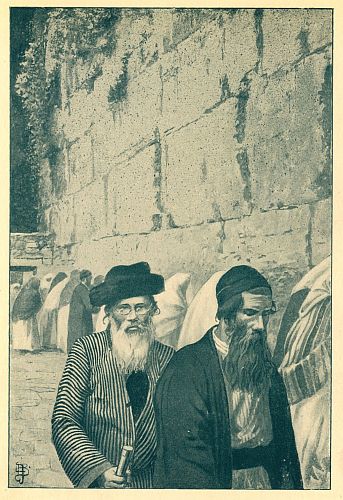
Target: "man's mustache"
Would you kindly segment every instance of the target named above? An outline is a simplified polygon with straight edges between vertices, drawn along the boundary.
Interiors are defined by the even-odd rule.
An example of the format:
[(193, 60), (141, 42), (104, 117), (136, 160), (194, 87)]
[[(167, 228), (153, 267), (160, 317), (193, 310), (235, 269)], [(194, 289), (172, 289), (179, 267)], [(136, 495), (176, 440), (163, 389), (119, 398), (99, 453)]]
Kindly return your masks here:
[(133, 333), (137, 333), (137, 332), (141, 333), (145, 333), (147, 330), (147, 325), (144, 325), (140, 323), (135, 322), (131, 322), (130, 324), (124, 327), (124, 332), (129, 334)]

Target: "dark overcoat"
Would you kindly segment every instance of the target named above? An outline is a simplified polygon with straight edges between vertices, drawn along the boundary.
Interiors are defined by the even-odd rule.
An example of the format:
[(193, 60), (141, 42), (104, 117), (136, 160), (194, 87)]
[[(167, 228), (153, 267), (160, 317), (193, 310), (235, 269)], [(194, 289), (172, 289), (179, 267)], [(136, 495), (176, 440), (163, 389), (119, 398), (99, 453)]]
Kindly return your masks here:
[(68, 330), (67, 351), (69, 353), (75, 341), (79, 338), (89, 334), (93, 332), (92, 311), (92, 307), (89, 296), (89, 289), (83, 283), (79, 283), (75, 288), (72, 294), (69, 311), (68, 324)]
[(267, 470), (272, 488), (279, 489), (287, 488), (302, 489), (300, 469), (295, 443), (286, 391), (281, 378), (276, 369), (273, 374), (269, 394), (269, 401), (273, 432), (273, 441), (268, 447), (260, 448), (249, 452), (232, 450), (231, 444), (228, 402), (223, 376), (211, 329), (200, 341), (185, 347), (176, 353), (158, 383), (155, 396), (155, 407), (158, 445), (153, 484), (155, 488), (220, 489), (232, 488), (232, 470), (263, 465)]

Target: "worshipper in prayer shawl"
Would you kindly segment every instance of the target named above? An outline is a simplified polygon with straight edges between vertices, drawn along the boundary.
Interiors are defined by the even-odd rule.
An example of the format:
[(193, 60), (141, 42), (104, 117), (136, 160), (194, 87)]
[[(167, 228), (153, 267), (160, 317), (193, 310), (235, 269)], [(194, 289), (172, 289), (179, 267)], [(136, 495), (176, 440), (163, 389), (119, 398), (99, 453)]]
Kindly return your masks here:
[(18, 295), (21, 288), (21, 287), (20, 283), (14, 283), (10, 285), (10, 295), (9, 314), (10, 334), (10, 343), (12, 346), (12, 336), (13, 332), (12, 325), (13, 320), (12, 317), (12, 312), (14, 303)]
[(14, 303), (12, 312), (13, 330), (12, 347), (16, 350), (34, 351), (41, 347), (37, 321), (36, 316), (42, 305), (42, 302), (39, 290), (40, 280), (33, 276), (20, 291)]
[(61, 350), (66, 353), (67, 351), (68, 325), (68, 319), (69, 315), (70, 303), (73, 292), (76, 287), (80, 282), (80, 270), (73, 270), (70, 275), (70, 279), (69, 279), (61, 292), (59, 303), (57, 323), (57, 348)]
[(330, 433), (331, 401), (331, 258), (330, 256), (308, 272), (294, 288), (281, 323), (274, 353), (274, 362), (278, 366), (287, 390), (296, 442), (305, 489), (330, 489)]
[(50, 349), (55, 349), (57, 346), (57, 326), (60, 296), (64, 287), (67, 282), (67, 275), (64, 273), (60, 273), (66, 276), (52, 287), (45, 299), (43, 306), (38, 316), (38, 323), (40, 335), (42, 342), (42, 347)]
[(48, 294), (51, 284), (51, 282), (55, 275), (54, 273), (49, 273), (45, 275), (40, 279), (40, 293), (42, 298), (43, 304)]
[(54, 278), (52, 280), (49, 288), (49, 292), (47, 293), (50, 293), (54, 287), (66, 278), (67, 278), (67, 274), (64, 272), (58, 272)]
[[(153, 316), (160, 311), (153, 296), (162, 292), (164, 288), (163, 276), (151, 273), (148, 263), (141, 262), (133, 265), (113, 267), (106, 275), (104, 282), (93, 288), (90, 293), (92, 305), (99, 307), (103, 305), (109, 318), (109, 325), (105, 331), (84, 336), (76, 341), (68, 357), (59, 387), (52, 418), (52, 431), (53, 441), (62, 466), (75, 487), (82, 488), (92, 487), (109, 488), (150, 488), (152, 484), (152, 474), (156, 449), (155, 418), (153, 407), (153, 398), (157, 380), (173, 353), (173, 349), (154, 340)], [(117, 466), (124, 446), (130, 446), (134, 449), (131, 464), (131, 483), (128, 476), (117, 476)]]
[(155, 407), (158, 445), (154, 476), (154, 488), (218, 489), (241, 488), (303, 489), (286, 392), (282, 379), (271, 362), (271, 357), (266, 341), (266, 333), (269, 317), (275, 310), (270, 284), (259, 272), (248, 266), (238, 266), (231, 269), (220, 278), (216, 287), (218, 325), (214, 326), (198, 341), (181, 349), (176, 353), (159, 380), (155, 396)]
[(80, 273), (80, 280), (78, 284), (74, 289), (72, 295), (69, 308), (68, 325), (67, 352), (69, 353), (75, 341), (82, 336), (87, 335), (93, 332), (92, 312), (93, 308), (90, 302), (89, 294), (92, 277), (92, 273), (88, 270), (82, 270)]

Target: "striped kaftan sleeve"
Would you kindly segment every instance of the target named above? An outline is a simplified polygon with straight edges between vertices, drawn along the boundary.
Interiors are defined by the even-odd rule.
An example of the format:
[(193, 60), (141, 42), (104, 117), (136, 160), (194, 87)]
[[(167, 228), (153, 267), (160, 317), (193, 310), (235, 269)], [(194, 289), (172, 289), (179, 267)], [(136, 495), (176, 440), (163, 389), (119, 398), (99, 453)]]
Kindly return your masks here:
[(75, 487), (85, 488), (92, 484), (99, 475), (113, 466), (96, 448), (85, 432), (83, 426), (83, 408), (90, 389), (89, 384), (90, 368), (83, 342), (79, 340), (74, 343), (73, 348), (69, 354), (59, 386), (52, 417), (52, 438), (60, 461), (65, 472)]

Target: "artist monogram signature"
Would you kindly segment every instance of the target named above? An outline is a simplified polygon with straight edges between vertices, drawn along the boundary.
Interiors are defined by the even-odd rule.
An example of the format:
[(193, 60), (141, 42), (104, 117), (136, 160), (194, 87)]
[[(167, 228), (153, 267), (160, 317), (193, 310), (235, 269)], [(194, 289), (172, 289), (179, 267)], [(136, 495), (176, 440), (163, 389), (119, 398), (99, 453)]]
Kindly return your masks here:
[(15, 479), (18, 483), (22, 485), (24, 482), (24, 478), (29, 475), (29, 470), (30, 468), (31, 467), (26, 464), (21, 464), (23, 463), (16, 462), (16, 468), (15, 473), (16, 471)]

